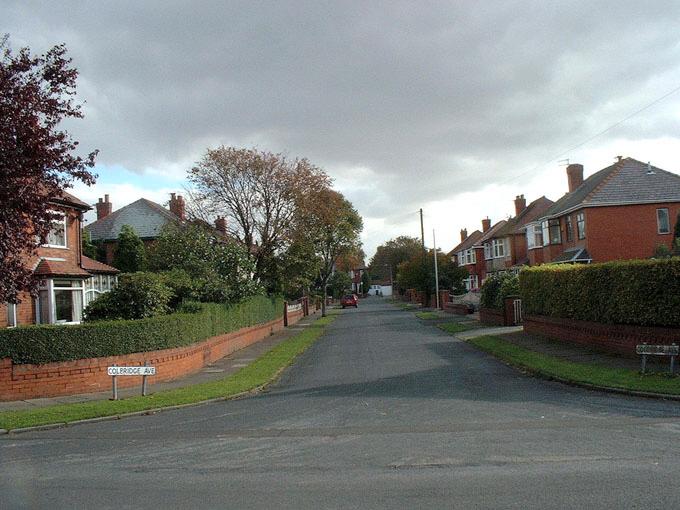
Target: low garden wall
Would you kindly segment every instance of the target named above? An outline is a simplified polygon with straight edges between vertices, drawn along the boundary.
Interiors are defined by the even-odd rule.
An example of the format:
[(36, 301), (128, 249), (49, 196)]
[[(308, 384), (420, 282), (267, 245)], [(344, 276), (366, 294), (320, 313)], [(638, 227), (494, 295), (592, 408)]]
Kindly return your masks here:
[(450, 313), (458, 315), (467, 315), (472, 312), (470, 312), (470, 305), (463, 303), (459, 303), (445, 302), (443, 307), (444, 311)]
[(673, 328), (612, 324), (606, 324), (595, 322), (553, 317), (531, 315), (524, 318), (524, 329), (526, 333), (544, 336), (564, 342), (575, 343), (629, 356), (636, 356), (635, 350), (636, 345), (644, 343), (669, 345), (673, 343), (680, 345), (680, 329)]
[(485, 308), (481, 307), (479, 311), (479, 319), (482, 324), (498, 326), (505, 326), (505, 316), (504, 311), (490, 308)]
[(525, 331), (567, 342), (577, 343), (631, 356), (635, 354), (635, 346), (645, 342), (649, 344), (680, 344), (680, 258), (674, 257), (669, 259), (618, 261), (597, 264), (575, 265), (541, 266), (522, 270), (519, 277), (521, 294), (525, 314), (524, 323)]
[[(121, 355), (41, 364), (14, 364), (11, 358), (0, 359), (0, 401), (17, 400), (104, 391), (111, 389), (111, 377), (107, 375), (107, 367), (115, 364), (121, 366), (140, 366), (147, 362), (157, 370), (157, 375), (148, 377), (150, 384), (170, 380), (199, 371), (203, 367), (221, 358), (267, 337), (283, 328), (283, 317), (259, 325), (243, 328), (233, 332), (212, 337), (202, 342), (182, 347)], [(119, 377), (118, 382), (119, 387), (141, 386), (141, 377)], [(290, 317), (289, 320), (296, 321), (300, 319)]]

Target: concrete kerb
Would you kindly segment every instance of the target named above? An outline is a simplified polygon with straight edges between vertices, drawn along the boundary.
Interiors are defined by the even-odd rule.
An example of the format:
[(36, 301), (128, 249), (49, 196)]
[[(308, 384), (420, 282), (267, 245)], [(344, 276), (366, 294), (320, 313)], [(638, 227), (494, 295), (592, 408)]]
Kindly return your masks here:
[[(161, 412), (191, 407), (196, 407), (222, 401), (235, 400), (256, 395), (264, 391), (271, 385), (277, 381), (286, 370), (288, 370), (297, 357), (296, 355), (288, 364), (281, 367), (273, 374), (271, 378), (264, 383), (251, 389), (231, 395), (182, 404), (154, 408), (126, 413), (76, 420), (69, 422), (64, 422), (12, 429), (10, 430), (0, 429), (0, 435), (25, 433), (28, 432), (48, 430), (90, 423), (118, 420), (123, 418), (156, 414)], [(321, 314), (317, 318), (321, 318)]]
[[(545, 380), (557, 382), (571, 386), (597, 391), (633, 396), (667, 400), (680, 401), (680, 395), (669, 394), (631, 390), (620, 388), (596, 385), (559, 377), (542, 371), (530, 368), (520, 364), (512, 363), (497, 357), (492, 353), (483, 349), (478, 349), (494, 357), (504, 364), (525, 374)], [(459, 333), (454, 336), (460, 340), (466, 342), (471, 339), (483, 336), (492, 335), (499, 335), (522, 331), (522, 326), (514, 326), (516, 327), (491, 328)]]

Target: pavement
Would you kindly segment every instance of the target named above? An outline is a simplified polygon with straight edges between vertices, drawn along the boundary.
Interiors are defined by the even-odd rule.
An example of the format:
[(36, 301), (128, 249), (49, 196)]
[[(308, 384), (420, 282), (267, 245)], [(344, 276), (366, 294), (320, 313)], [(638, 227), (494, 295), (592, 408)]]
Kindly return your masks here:
[[(321, 312), (317, 311), (316, 313), (302, 319), (295, 324), (280, 331), (252, 345), (231, 354), (205, 367), (200, 371), (174, 380), (149, 384), (148, 393), (152, 394), (160, 391), (180, 388), (224, 378), (240, 370), (283, 341), (300, 332), (312, 322), (321, 317)], [(6, 402), (0, 402), (0, 412), (4, 411), (23, 410), (62, 404), (76, 403), (100, 400), (109, 400), (112, 396), (112, 389), (102, 392), (80, 394), (58, 397), (40, 398)], [(132, 396), (137, 396), (141, 394), (141, 381), (139, 386), (128, 388), (120, 388), (118, 392), (121, 399)]]
[(324, 336), (307, 350), (270, 390), (253, 397), (113, 421), (83, 424), (61, 429), (0, 436), (0, 499), (2, 508), (133, 508), (141, 505), (168, 508), (261, 508), (265, 509), (372, 508), (680, 508), (677, 480), (680, 473), (680, 405), (674, 402), (603, 393), (528, 377), (464, 342), (429, 325), (380, 298), (368, 298), (355, 309), (343, 310)]

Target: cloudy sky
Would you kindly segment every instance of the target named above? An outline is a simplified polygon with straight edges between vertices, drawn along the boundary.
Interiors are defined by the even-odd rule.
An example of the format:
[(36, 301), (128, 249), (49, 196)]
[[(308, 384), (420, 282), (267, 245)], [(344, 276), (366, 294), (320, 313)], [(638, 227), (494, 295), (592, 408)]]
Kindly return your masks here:
[(306, 157), (326, 170), (365, 218), (364, 245), (369, 258), (377, 245), (399, 234), (419, 236), (418, 208), (423, 208), (428, 245), (435, 228), (438, 246), (449, 251), (458, 241), (460, 228), (479, 229), (482, 216), (497, 221), (512, 213), (514, 196), (523, 193), (529, 201), (543, 195), (555, 200), (566, 191), (566, 174), (559, 160), (584, 163), (586, 176), (610, 164), (616, 155), (631, 156), (680, 174), (680, 91), (654, 102), (680, 86), (680, 1), (594, 1), (326, 2), (208, 2), (140, 1), (90, 2), (4, 1), (0, 7), (0, 32), (9, 32), (12, 49), (27, 45), (37, 53), (64, 41), (79, 71), (78, 96), (85, 103), (86, 118), (68, 126), (84, 149), (99, 148), (97, 185), (91, 188), (77, 186), (75, 193), (91, 203), (107, 192), (117, 208), (142, 196), (164, 203), (169, 192), (181, 190), (187, 170), (207, 148), (221, 144), (254, 147)]

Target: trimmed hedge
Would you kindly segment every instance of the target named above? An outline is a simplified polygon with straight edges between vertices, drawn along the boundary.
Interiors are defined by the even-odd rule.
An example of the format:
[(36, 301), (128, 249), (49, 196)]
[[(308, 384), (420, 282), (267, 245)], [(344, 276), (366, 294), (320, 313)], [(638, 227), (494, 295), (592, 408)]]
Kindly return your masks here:
[(282, 316), (283, 300), (256, 296), (234, 305), (218, 304), (200, 304), (200, 309), (195, 313), (178, 313), (136, 320), (102, 321), (77, 325), (39, 325), (0, 330), (0, 358), (10, 357), (16, 364), (37, 364), (96, 357), (102, 357), (165, 349), (189, 345), (217, 335), (228, 333), (246, 327), (267, 322)]
[(680, 258), (659, 260), (642, 260), (620, 261), (586, 265), (557, 265), (528, 268), (520, 272), (520, 291), (526, 315), (540, 315), (604, 323), (652, 326), (680, 327)]

